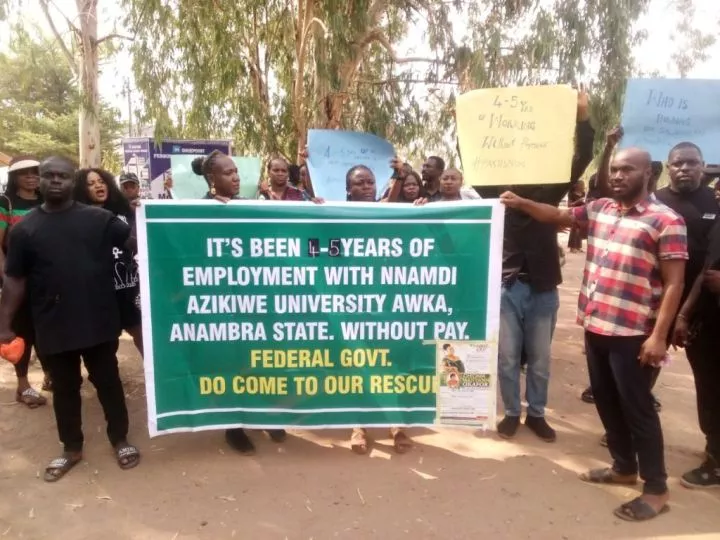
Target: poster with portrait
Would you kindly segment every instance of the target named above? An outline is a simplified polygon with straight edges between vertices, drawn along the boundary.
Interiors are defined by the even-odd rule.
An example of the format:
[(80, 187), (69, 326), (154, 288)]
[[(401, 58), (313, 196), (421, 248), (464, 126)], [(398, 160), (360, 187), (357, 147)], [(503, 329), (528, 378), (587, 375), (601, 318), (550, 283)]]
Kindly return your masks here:
[(450, 424), (480, 427), (484, 429), (494, 428), (496, 411), (497, 360), (498, 356), (497, 343), (486, 341), (438, 341), (436, 349), (436, 363), (438, 382), (436, 413), (436, 424)]

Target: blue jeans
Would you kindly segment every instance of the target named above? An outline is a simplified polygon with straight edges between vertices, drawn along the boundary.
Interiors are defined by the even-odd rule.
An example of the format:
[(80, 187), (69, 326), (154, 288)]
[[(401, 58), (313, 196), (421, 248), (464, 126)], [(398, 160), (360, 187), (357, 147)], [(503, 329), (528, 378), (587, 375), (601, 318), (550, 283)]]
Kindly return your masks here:
[(500, 387), (506, 416), (519, 417), (521, 413), (520, 384), (520, 363), (523, 346), (527, 355), (526, 400), (528, 404), (528, 415), (534, 417), (544, 417), (547, 401), (552, 338), (556, 323), (559, 304), (559, 297), (557, 289), (547, 292), (533, 292), (528, 284), (518, 281), (510, 285), (503, 285), (501, 295), (499, 346), (499, 375)]

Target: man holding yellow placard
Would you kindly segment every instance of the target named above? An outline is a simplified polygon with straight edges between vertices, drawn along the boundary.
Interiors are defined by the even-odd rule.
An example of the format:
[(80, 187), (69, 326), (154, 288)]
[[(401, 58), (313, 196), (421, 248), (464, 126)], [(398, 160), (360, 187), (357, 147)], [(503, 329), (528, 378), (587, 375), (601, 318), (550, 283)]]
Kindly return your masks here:
[[(475, 91), (458, 98), (457, 114), (459, 144), (467, 180), (485, 198), (496, 198), (509, 186), (524, 198), (557, 206), (578, 180), (592, 159), (594, 131), (589, 122), (588, 94), (562, 86), (549, 86)], [(562, 282), (557, 241), (557, 231), (554, 226), (540, 223), (517, 210), (506, 208), (499, 345), (499, 378), (506, 417), (498, 424), (498, 434), (504, 438), (514, 438), (520, 423), (521, 408), (520, 391), (520, 361), (523, 347), (527, 353), (526, 398), (528, 405), (526, 424), (543, 441), (554, 442), (557, 435), (545, 420), (549, 378), (550, 350), (559, 304), (557, 286)], [(573, 129), (576, 145), (573, 158)]]
[(567, 85), (487, 89), (475, 90), (459, 96), (457, 103), (457, 129), (465, 176), (469, 185), (480, 186), (546, 184), (566, 184), (571, 172), (575, 124), (575, 101), (576, 91)]

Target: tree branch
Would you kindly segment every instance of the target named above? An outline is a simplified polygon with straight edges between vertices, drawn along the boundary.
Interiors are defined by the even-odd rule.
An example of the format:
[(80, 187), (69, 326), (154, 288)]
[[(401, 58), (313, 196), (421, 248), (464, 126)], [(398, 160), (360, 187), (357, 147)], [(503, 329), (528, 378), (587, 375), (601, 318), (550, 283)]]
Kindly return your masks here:
[(96, 44), (97, 45), (98, 45), (107, 40), (116, 39), (122, 39), (130, 41), (134, 41), (136, 39), (133, 37), (127, 36), (119, 34), (113, 33), (114, 34), (109, 34), (101, 38), (97, 39)]
[(387, 7), (387, 0), (374, 0), (370, 6), (368, 10), (368, 18), (371, 25), (376, 24), (379, 19), (380, 15), (384, 12)]
[(316, 17), (313, 17), (311, 21), (310, 21), (305, 29), (305, 36), (309, 35), (310, 30), (311, 30), (313, 25), (317, 25), (321, 27), (325, 34), (327, 35), (328, 31), (328, 30), (324, 22)]
[(460, 83), (456, 81), (438, 81), (423, 79), (415, 79), (393, 78), (395, 79), (377, 80), (361, 79), (357, 80), (357, 84), (363, 84), (368, 85), (379, 86), (396, 83), (415, 83), (433, 85), (445, 85), (458, 86)]
[(49, 20), (49, 9), (48, 7), (50, 3), (63, 18), (67, 24), (70, 29), (74, 32), (79, 35), (80, 31), (76, 25), (64, 14), (53, 0), (40, 0), (40, 3), (45, 5), (46, 15)]
[[(54, 23), (50, 14), (47, 0), (40, 0), (39, 3), (54, 36), (58, 42), (67, 60), (74, 75), (79, 77), (79, 70), (74, 56), (68, 48)], [(77, 28), (68, 20), (68, 24), (77, 32)]]
[(446, 64), (447, 62), (437, 58), (423, 57), (398, 57), (391, 44), (381, 30), (376, 28), (367, 34), (363, 39), (362, 46), (369, 44), (376, 41), (383, 46), (390, 56), (393, 62), (398, 64), (407, 63), (425, 63)]

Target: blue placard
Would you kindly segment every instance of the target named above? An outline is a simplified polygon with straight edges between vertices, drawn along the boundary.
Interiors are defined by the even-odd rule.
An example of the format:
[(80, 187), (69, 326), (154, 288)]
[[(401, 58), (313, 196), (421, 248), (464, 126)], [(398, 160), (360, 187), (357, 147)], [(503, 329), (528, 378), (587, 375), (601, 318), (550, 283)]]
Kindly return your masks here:
[(310, 129), (308, 133), (308, 169), (316, 196), (321, 197), (329, 201), (346, 201), (346, 172), (355, 165), (363, 165), (372, 170), (375, 176), (379, 197), (381, 188), (386, 185), (393, 173), (390, 163), (395, 154), (392, 144), (372, 134), (335, 130), (320, 130)]
[(655, 160), (666, 161), (670, 149), (679, 142), (688, 141), (697, 145), (702, 149), (706, 163), (720, 163), (720, 80), (680, 79), (628, 79), (622, 118), (622, 124), (625, 134), (621, 142), (623, 148), (635, 146), (647, 149)]

